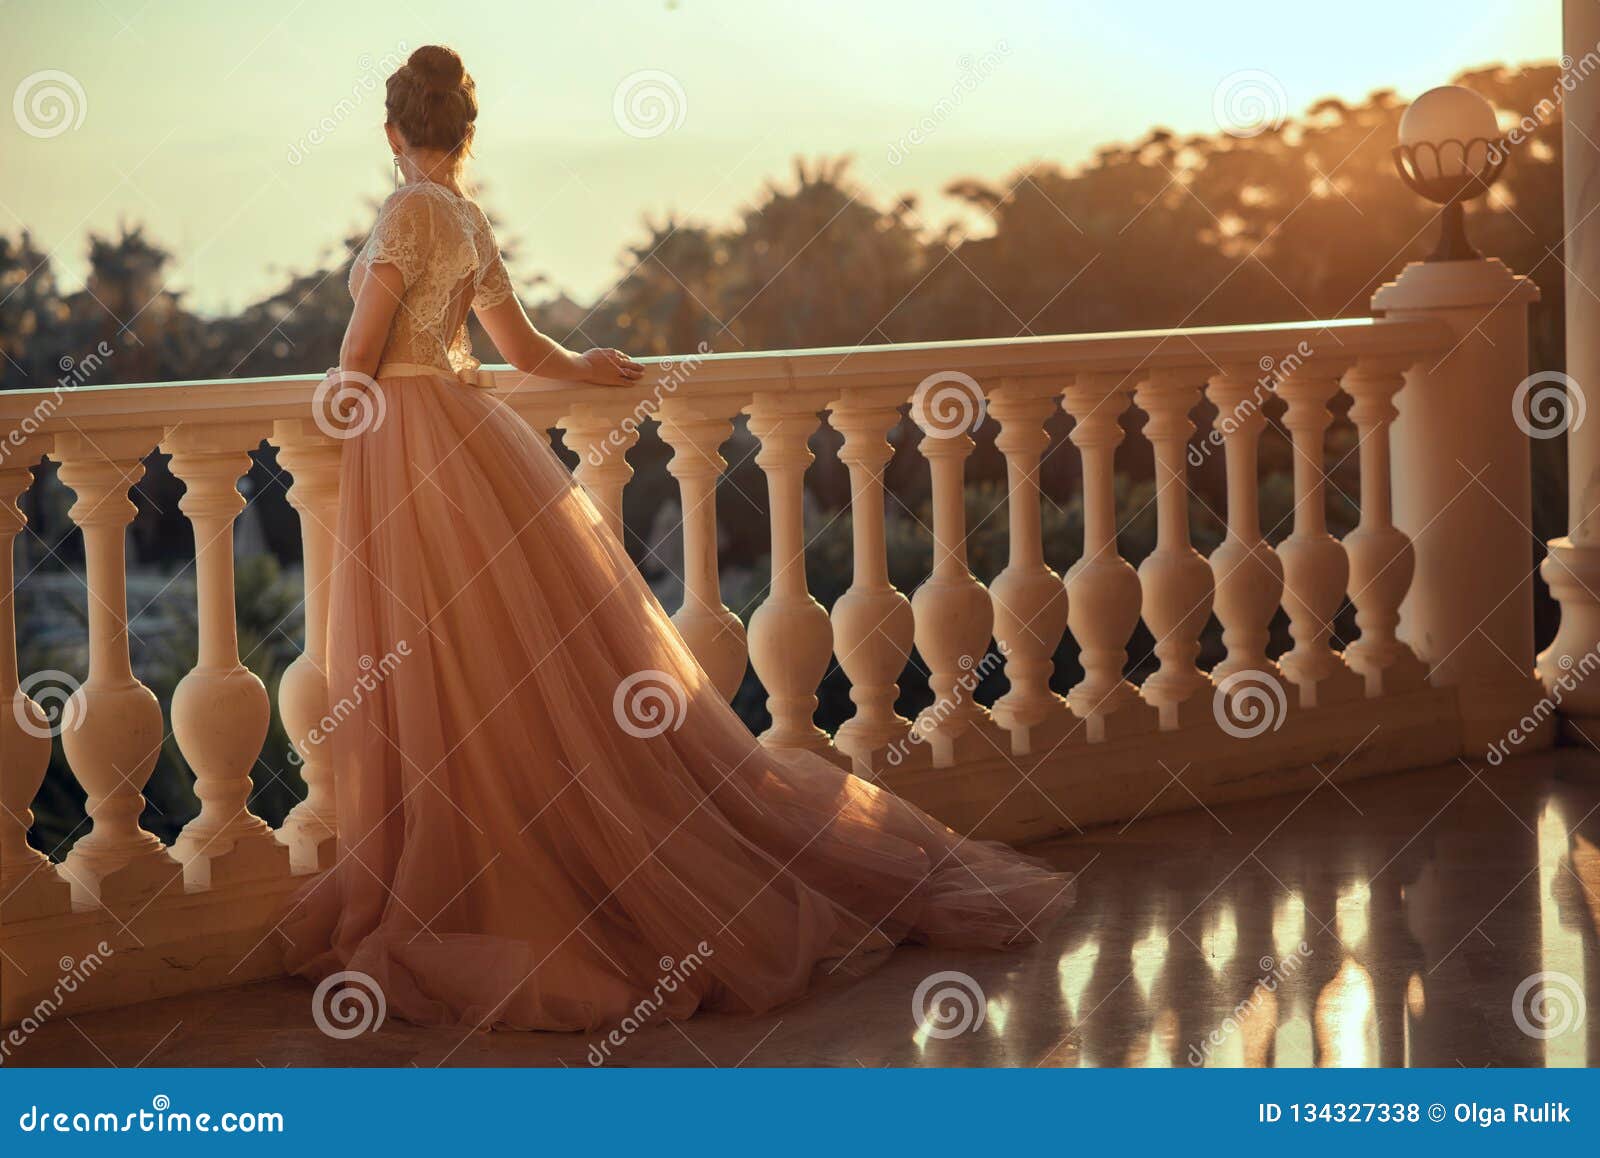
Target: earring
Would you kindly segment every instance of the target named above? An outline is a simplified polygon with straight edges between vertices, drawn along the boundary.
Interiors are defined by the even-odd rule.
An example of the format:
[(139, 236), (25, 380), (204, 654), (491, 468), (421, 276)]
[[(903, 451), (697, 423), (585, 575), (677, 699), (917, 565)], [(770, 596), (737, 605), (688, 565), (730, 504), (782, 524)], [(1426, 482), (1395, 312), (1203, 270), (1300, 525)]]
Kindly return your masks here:
[(392, 159), (394, 172), (395, 188), (398, 189), (402, 183), (402, 172), (398, 154), (393, 154)]

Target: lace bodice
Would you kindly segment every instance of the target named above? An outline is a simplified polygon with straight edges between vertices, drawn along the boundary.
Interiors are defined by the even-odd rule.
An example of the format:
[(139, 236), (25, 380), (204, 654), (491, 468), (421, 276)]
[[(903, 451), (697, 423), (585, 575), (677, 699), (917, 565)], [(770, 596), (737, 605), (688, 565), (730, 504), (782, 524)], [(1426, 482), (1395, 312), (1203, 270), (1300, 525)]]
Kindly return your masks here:
[(458, 371), (476, 368), (465, 322), (468, 308), (487, 309), (504, 301), (513, 291), (489, 222), (479, 205), (436, 183), (423, 181), (403, 185), (384, 201), (369, 237), (355, 257), (348, 282), (352, 297), (357, 295), (373, 263), (392, 263), (401, 274), (406, 289), (382, 357), (383, 362), (406, 362)]

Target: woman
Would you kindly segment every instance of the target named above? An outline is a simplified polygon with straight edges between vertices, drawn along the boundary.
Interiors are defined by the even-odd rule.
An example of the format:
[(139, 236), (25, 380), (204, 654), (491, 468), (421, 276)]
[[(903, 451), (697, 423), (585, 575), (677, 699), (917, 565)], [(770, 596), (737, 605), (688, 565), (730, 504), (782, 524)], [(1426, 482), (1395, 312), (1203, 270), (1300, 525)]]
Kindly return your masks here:
[(330, 695), (358, 704), (328, 738), (338, 776), (340, 860), (300, 896), (290, 931), (292, 969), (314, 977), (349, 969), (372, 976), (392, 1013), (421, 1024), (573, 1030), (607, 1027), (641, 1006), (675, 1019), (705, 1007), (761, 1012), (803, 994), (817, 965), (917, 939), (952, 946), (1001, 946), (1030, 939), (1071, 896), (1067, 880), (1001, 846), (970, 843), (906, 802), (810, 754), (765, 750), (709, 684), (622, 548), (544, 439), (503, 404), (459, 380), (473, 362), (464, 322), (471, 308), (506, 361), (544, 377), (620, 386), (639, 380), (643, 368), (616, 350), (567, 351), (533, 328), (514, 295), (488, 221), (459, 183), (477, 112), (473, 82), (449, 48), (421, 47), (387, 82), (387, 136), (403, 183), (385, 203), (350, 276), (355, 301), (339, 372), (381, 393), (384, 419), (346, 441), (330, 629)]

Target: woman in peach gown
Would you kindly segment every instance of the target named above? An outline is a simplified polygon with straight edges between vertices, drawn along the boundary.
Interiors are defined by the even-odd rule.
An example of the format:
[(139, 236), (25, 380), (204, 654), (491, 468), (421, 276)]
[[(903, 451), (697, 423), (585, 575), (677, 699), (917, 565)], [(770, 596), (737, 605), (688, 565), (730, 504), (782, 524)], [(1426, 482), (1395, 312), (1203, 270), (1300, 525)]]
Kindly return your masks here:
[(316, 978), (347, 969), (370, 975), (395, 1016), (430, 1025), (572, 1030), (605, 1028), (642, 1006), (663, 1018), (685, 1018), (700, 1009), (763, 1011), (802, 995), (822, 962), (872, 953), (910, 939), (960, 947), (1000, 947), (1031, 940), (1071, 898), (1068, 880), (1000, 845), (970, 842), (909, 804), (811, 754), (763, 748), (709, 683), (621, 546), (541, 435), (502, 403), (460, 380), (472, 361), (464, 320), (471, 308), (508, 362), (543, 376), (625, 387), (643, 370), (616, 350), (572, 354), (533, 329), (514, 295), (487, 218), (458, 184), (477, 109), (473, 85), (453, 51), (421, 48), (387, 81), (388, 138), (405, 181), (386, 202), (351, 274), (354, 310), (341, 353), (341, 377), (381, 396), (382, 418), (345, 441), (330, 624), (330, 699), (356, 705), (326, 737), (337, 778), (340, 840), (336, 865), (301, 892), (287, 926), (292, 970)]

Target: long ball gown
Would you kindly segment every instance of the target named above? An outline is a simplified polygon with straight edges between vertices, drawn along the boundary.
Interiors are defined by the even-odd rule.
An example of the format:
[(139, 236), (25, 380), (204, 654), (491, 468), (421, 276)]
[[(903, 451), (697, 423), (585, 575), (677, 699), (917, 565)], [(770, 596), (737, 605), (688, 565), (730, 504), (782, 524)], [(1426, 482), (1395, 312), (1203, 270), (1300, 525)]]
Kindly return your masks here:
[(458, 378), (473, 363), (464, 323), (469, 307), (491, 308), (512, 292), (489, 222), (476, 203), (426, 181), (404, 186), (386, 201), (352, 272), (353, 291), (374, 263), (393, 262), (407, 286), (378, 374), (382, 418), (345, 443), (330, 621), (330, 700), (339, 706), (324, 737), (337, 777), (340, 852), (334, 865), (300, 890), (286, 926), (290, 970), (312, 977), (359, 970), (381, 989), (390, 1014), (424, 1025), (561, 1030), (604, 1029), (646, 1004), (656, 1018), (685, 1018), (700, 1009), (765, 1011), (803, 995), (822, 963), (873, 954), (907, 940), (962, 947), (1001, 947), (1035, 939), (1071, 900), (1070, 880), (1001, 845), (967, 840), (902, 799), (809, 753), (764, 748), (709, 683), (627, 554), (544, 438), (501, 402)]

